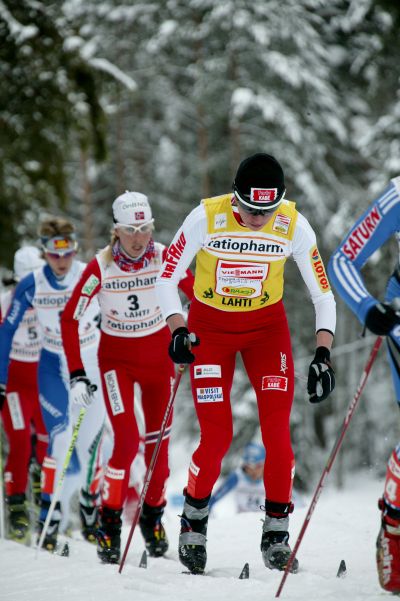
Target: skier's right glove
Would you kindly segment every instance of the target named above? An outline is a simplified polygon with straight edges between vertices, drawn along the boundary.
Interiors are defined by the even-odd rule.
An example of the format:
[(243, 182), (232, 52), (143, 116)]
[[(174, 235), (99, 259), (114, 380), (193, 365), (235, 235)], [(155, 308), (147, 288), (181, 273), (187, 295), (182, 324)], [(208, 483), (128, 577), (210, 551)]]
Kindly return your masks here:
[(6, 385), (4, 384), (0, 384), (0, 412), (6, 400)]
[(185, 327), (178, 327), (172, 334), (172, 339), (168, 348), (169, 355), (174, 362), (178, 364), (189, 364), (194, 362), (195, 358), (194, 354), (191, 351), (191, 347), (200, 345), (200, 341), (194, 333), (189, 333), (189, 330)]
[(92, 402), (94, 398), (94, 394), (93, 393), (97, 390), (97, 386), (88, 379), (84, 370), (78, 370), (70, 374), (70, 397), (73, 403), (80, 405), (85, 408), (88, 408)]
[(312, 403), (317, 403), (325, 400), (334, 389), (335, 387), (335, 376), (334, 371), (330, 362), (330, 351), (325, 347), (321, 346), (316, 349), (315, 355), (309, 367), (309, 372), (308, 376), (307, 389), (309, 396), (309, 401)]
[(389, 303), (381, 303), (379, 302), (370, 308), (367, 313), (365, 321), (365, 326), (373, 333), (380, 336), (385, 336), (389, 334), (395, 325), (400, 324), (400, 314), (392, 308)]

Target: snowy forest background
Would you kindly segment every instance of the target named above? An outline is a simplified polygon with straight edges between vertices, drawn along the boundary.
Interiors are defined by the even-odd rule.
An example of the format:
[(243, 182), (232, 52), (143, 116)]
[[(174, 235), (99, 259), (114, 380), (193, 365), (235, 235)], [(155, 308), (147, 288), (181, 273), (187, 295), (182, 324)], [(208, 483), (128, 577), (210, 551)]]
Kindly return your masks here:
[[(147, 193), (155, 213), (157, 239), (168, 244), (185, 215), (204, 197), (229, 192), (236, 167), (243, 157), (259, 150), (275, 155), (285, 168), (288, 198), (295, 201), (317, 231), (320, 251), (326, 261), (355, 218), (400, 170), (400, 6), (397, 0), (124, 0), (17, 0), (0, 0), (0, 267), (11, 270), (13, 254), (21, 243), (35, 242), (38, 219), (45, 212), (67, 215), (74, 220), (80, 235), (82, 258), (88, 259), (107, 242), (111, 224), (111, 203), (125, 188)], [(296, 267), (289, 262), (286, 269), (285, 302), (292, 334), (298, 380), (292, 422), (298, 489), (311, 489), (324, 466), (348, 404), (354, 394), (374, 337), (360, 338), (361, 326), (338, 298), (338, 327), (333, 356), (338, 385), (331, 399), (318, 406), (308, 404), (304, 379), (314, 346), (314, 314)], [(387, 456), (399, 437), (399, 421), (388, 367), (382, 350), (336, 464), (335, 479), (342, 486), (347, 474), (365, 468), (383, 476)], [(237, 463), (241, 447), (257, 434), (258, 419), (255, 398), (238, 361), (232, 397), (236, 437), (224, 464), (224, 472)], [(186, 375), (176, 402), (174, 437), (191, 449), (197, 437), (197, 425)], [(399, 257), (394, 241), (377, 253), (364, 270), (370, 290), (381, 298), (388, 277)]]

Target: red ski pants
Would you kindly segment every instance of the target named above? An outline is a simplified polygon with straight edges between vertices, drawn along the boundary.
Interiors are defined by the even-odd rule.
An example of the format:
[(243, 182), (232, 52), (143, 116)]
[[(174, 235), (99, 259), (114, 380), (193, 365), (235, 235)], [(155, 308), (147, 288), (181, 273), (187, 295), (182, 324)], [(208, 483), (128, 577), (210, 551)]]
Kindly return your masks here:
[[(126, 498), (129, 480), (130, 466), (137, 453), (139, 444), (139, 431), (134, 409), (134, 382), (140, 385), (142, 396), (142, 406), (145, 423), (145, 462), (147, 467), (150, 463), (161, 425), (170, 396), (174, 378), (174, 366), (168, 355), (168, 346), (170, 339), (169, 329), (165, 327), (160, 331), (144, 337), (132, 338), (115, 337), (102, 333), (99, 349), (99, 363), (107, 412), (113, 429), (114, 437), (114, 447), (105, 474), (102, 495), (102, 504), (115, 509), (122, 508)], [(172, 416), (167, 425), (145, 500), (150, 506), (158, 506), (164, 504), (165, 500), (164, 496), (166, 481), (169, 475), (168, 456), (168, 448)]]
[(224, 312), (194, 300), (191, 305), (188, 322), (190, 331), (196, 332), (201, 344), (193, 349), (196, 359), (191, 368), (192, 393), (201, 431), (200, 443), (193, 455), (189, 470), (188, 493), (198, 499), (208, 496), (220, 474), (222, 460), (231, 444), (233, 433), (231, 402), (230, 395), (235, 366), (236, 353), (240, 353), (247, 373), (256, 395), (261, 432), (266, 451), (264, 482), (268, 500), (286, 504), (291, 498), (294, 469), (294, 458), (291, 445), (289, 421), (294, 392), (294, 370), (289, 330), (282, 302), (251, 312)]
[(29, 464), (32, 452), (31, 436), (32, 432), (31, 427), (33, 423), (33, 430), (36, 435), (36, 459), (41, 466), (47, 449), (48, 437), (43, 419), (39, 402), (37, 378), (38, 364), (34, 362), (26, 362), (11, 360), (9, 365), (7, 387), (7, 401), (4, 405), (2, 413), (4, 428), (9, 442), (9, 452), (5, 467), (5, 480), (6, 494), (9, 495), (25, 493), (27, 484)]

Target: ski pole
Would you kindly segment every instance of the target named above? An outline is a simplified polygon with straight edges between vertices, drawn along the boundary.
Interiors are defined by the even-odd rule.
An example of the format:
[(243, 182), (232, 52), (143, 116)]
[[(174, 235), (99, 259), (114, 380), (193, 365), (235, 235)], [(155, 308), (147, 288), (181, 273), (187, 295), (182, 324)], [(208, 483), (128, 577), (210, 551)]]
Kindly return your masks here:
[(275, 597), (279, 597), (304, 535), (328, 475), (343, 441), (345, 435), (367, 380), (369, 374), (383, 340), (380, 335), (375, 342), (363, 371), (360, 381), (355, 394), (348, 407), (342, 426), (323, 472), (319, 481), (303, 524), (286, 566), (278, 589)]
[(69, 465), (70, 461), (76, 442), (82, 422), (86, 412), (86, 409), (82, 407), (80, 410), (77, 421), (74, 427), (69, 447), (66, 454), (62, 470), (55, 489), (53, 493), (51, 502), (39, 540), (36, 549), (36, 559), (39, 551), (42, 548), (43, 544), (55, 506), (59, 498), (65, 475)]
[(141, 493), (135, 513), (129, 534), (121, 560), (119, 568), (119, 573), (121, 573), (124, 565), (131, 541), (141, 513), (144, 501), (150, 482), (158, 456), (165, 430), (171, 414), (172, 409), (179, 385), (185, 366), (183, 365), (179, 365), (178, 372), (165, 412), (151, 460), (146, 472), (144, 479), (143, 487)]

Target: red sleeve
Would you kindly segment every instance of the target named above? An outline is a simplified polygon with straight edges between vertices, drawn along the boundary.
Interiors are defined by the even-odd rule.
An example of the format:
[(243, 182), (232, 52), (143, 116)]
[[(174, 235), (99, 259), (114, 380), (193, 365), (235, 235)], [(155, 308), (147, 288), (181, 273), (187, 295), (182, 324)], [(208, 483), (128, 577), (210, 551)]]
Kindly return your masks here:
[(75, 371), (84, 369), (81, 357), (79, 335), (79, 320), (92, 299), (98, 292), (101, 286), (101, 274), (99, 265), (96, 257), (87, 265), (74, 289), (71, 297), (67, 303), (61, 317), (61, 330), (64, 350), (65, 350), (68, 367), (70, 373)]
[[(178, 284), (179, 289), (183, 292), (190, 302), (192, 300), (193, 296), (194, 280), (194, 276), (191, 270), (187, 268), (185, 277), (180, 280)], [(169, 248), (164, 248), (162, 254), (162, 258), (163, 262), (164, 262)]]

